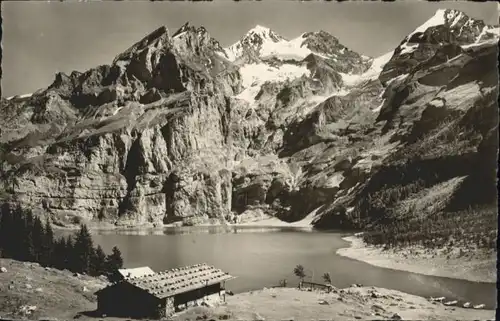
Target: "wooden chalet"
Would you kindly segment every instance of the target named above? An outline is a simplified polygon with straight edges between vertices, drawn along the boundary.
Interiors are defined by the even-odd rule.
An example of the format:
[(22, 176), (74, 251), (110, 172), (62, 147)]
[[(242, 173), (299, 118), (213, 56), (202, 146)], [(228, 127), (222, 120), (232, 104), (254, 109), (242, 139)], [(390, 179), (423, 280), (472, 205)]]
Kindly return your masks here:
[(188, 307), (214, 301), (225, 300), (225, 281), (235, 278), (234, 277), (212, 266), (205, 264), (196, 264), (196, 265), (155, 273), (125, 278), (107, 287), (96, 292), (98, 299), (98, 312), (110, 316), (140, 318), (163, 318)]

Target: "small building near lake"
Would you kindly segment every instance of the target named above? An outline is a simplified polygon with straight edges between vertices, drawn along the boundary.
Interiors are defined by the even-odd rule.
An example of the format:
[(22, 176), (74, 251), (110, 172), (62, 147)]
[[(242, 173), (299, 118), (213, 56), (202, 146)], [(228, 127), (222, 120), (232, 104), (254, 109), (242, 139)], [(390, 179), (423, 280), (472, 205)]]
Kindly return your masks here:
[(156, 273), (149, 267), (138, 267), (138, 268), (118, 269), (119, 280), (120, 279), (135, 278), (144, 276), (148, 275), (152, 275)]
[(207, 264), (197, 264), (195, 265), (150, 274), (127, 277), (107, 287), (96, 292), (98, 300), (98, 312), (109, 316), (139, 318), (163, 318), (191, 306), (214, 303), (225, 301), (225, 281), (235, 278), (223, 271)]

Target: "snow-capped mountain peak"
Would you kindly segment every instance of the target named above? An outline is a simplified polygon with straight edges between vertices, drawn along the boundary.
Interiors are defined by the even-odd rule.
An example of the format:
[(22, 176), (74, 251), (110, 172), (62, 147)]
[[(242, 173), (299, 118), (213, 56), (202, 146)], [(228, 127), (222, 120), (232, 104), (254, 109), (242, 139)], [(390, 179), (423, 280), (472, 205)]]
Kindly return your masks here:
[(264, 26), (258, 25), (255, 26), (255, 27), (250, 30), (249, 31), (248, 33), (256, 32), (258, 33), (262, 33), (269, 32), (270, 30), (270, 28)]
[(439, 26), (444, 26), (449, 32), (453, 34), (457, 41), (462, 45), (488, 39), (491, 37), (485, 37), (485, 33), (489, 33), (494, 34), (498, 29), (498, 27), (486, 25), (483, 21), (471, 18), (461, 11), (453, 9), (438, 9), (432, 18), (419, 27), (411, 34), (406, 38), (410, 39), (415, 34), (419, 32), (424, 34), (429, 28)]
[(498, 28), (486, 25), (483, 21), (473, 19), (469, 17), (464, 13), (458, 10), (450, 9), (438, 9), (433, 16), (424, 23), (418, 27), (405, 38), (398, 48), (398, 53), (403, 55), (407, 54), (411, 54), (423, 43), (435, 44), (440, 43), (452, 43), (462, 46), (469, 46), (498, 36)]
[(439, 62), (443, 59), (449, 60), (458, 55), (464, 50), (476, 50), (472, 47), (480, 47), (498, 41), (499, 31), (498, 26), (487, 25), (482, 20), (478, 20), (471, 18), (461, 11), (452, 9), (438, 9), (433, 16), (403, 39), (399, 46), (394, 50), (394, 54), (390, 60), (384, 67), (380, 80), (385, 84), (391, 79), (410, 72), (412, 68), (421, 63), (426, 62), (428, 67)]
[(262, 50), (266, 48), (274, 45), (274, 44), (287, 41), (286, 39), (269, 28), (260, 25), (256, 25), (255, 27), (249, 30), (241, 40), (228, 47), (226, 50), (226, 54), (229, 60), (233, 61), (239, 58), (246, 52), (255, 52), (256, 54), (260, 54)]
[(410, 39), (413, 34), (420, 33), (424, 33), (428, 28), (436, 26), (443, 25), (446, 23), (445, 16), (445, 10), (441, 9), (438, 9), (435, 14), (423, 24), (421, 25), (412, 32), (408, 37)]
[(270, 40), (274, 42), (280, 41), (281, 40), (285, 38), (272, 31), (270, 28), (259, 25), (256, 25), (256, 26), (248, 31), (243, 39), (243, 42), (245, 39), (252, 38), (259, 38), (263, 40)]
[(234, 44), (226, 48), (226, 55), (230, 61), (234, 61), (244, 56), (255, 57), (262, 59), (273, 57), (282, 60), (293, 60), (300, 61), (312, 53), (323, 58), (333, 57), (338, 54), (343, 55), (347, 52), (347, 48), (339, 43), (338, 39), (328, 33), (323, 31), (313, 32), (306, 32), (293, 39), (289, 40), (278, 34), (269, 28), (258, 25), (248, 31), (242, 39)]

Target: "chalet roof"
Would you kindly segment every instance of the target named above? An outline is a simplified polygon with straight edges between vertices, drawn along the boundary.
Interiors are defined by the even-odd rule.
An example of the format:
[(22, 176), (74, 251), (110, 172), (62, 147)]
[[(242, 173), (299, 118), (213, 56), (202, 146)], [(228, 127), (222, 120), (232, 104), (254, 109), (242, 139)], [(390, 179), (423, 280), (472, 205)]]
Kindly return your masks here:
[(147, 267), (143, 267), (124, 269), (118, 269), (118, 272), (125, 278), (135, 277), (139, 277), (156, 274), (155, 273), (151, 268), (146, 266)]
[(156, 273), (155, 274), (128, 278), (122, 281), (133, 285), (145, 291), (158, 298), (164, 298), (189, 291), (205, 287), (206, 286), (216, 284), (226, 280), (233, 279), (234, 277), (221, 270), (203, 263)]

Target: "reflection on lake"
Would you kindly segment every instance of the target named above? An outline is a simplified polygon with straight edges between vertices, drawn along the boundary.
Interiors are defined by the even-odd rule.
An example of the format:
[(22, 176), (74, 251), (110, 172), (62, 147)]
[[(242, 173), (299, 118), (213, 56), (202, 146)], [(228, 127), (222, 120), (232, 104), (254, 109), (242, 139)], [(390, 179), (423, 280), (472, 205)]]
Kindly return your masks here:
[(232, 233), (236, 234), (239, 233), (286, 232), (313, 232), (310, 228), (306, 227), (302, 228), (292, 227), (274, 227), (242, 226), (198, 226), (194, 227), (168, 227), (164, 229), (141, 229), (133, 230), (135, 229), (119, 230), (105, 230), (94, 232), (103, 235), (143, 235), (173, 235), (196, 234), (204, 233), (213, 234)]

